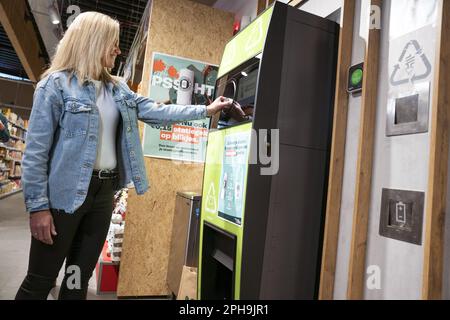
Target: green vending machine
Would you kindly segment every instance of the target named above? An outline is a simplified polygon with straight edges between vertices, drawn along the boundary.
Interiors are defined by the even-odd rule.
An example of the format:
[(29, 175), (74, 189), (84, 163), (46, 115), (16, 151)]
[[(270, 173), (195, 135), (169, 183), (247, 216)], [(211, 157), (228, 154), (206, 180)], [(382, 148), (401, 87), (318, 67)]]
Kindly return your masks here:
[(215, 94), (232, 98), (242, 106), (245, 116), (229, 110), (221, 114), (217, 129), (209, 133), (204, 174), (200, 226), (198, 285), (198, 299), (313, 299), (317, 297), (320, 271), (323, 229), (327, 187), (339, 26), (333, 22), (304, 12), (276, 1), (273, 6), (269, 8), (237, 35), (226, 45), (219, 71)]

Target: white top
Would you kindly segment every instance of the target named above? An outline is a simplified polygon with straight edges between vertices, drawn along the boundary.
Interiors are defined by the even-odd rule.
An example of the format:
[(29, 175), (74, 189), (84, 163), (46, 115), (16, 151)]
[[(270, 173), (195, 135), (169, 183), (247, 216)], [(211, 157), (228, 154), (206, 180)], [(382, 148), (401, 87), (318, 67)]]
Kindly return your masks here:
[(99, 122), (99, 135), (97, 153), (94, 169), (115, 169), (117, 165), (116, 146), (116, 136), (120, 113), (115, 103), (111, 92), (107, 90), (107, 89), (102, 82), (93, 80), (96, 88), (97, 96), (96, 104), (98, 108), (100, 121)]

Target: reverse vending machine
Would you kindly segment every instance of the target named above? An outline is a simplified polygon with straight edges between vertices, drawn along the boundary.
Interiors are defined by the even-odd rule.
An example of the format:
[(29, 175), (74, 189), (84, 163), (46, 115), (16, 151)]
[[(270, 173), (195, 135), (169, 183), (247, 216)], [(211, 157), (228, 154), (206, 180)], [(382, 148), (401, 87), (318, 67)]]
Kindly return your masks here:
[(208, 142), (203, 182), (200, 229), (198, 284), (198, 299), (313, 299), (317, 297), (321, 258), (322, 240), (327, 187), (339, 25), (333, 22), (304, 12), (276, 1), (273, 6), (269, 8), (237, 35), (226, 45), (219, 71), (215, 93), (234, 99), (242, 106), (245, 116), (231, 109), (221, 114), (217, 130), (210, 132)]

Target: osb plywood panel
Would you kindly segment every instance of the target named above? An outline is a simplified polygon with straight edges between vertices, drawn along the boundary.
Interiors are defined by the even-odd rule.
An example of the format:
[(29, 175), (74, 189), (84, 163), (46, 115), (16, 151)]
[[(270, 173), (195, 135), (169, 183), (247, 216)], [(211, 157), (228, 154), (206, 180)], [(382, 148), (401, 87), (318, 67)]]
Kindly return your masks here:
[[(118, 289), (117, 296), (122, 297), (155, 296), (169, 295), (169, 291), (166, 285), (169, 251), (176, 195), (176, 191), (200, 191), (202, 186), (203, 164), (185, 164), (173, 161), (145, 157), (145, 163), (150, 184), (150, 189), (144, 196), (137, 196), (134, 190), (130, 190)], [(232, 36), (233, 15), (194, 2), (183, 0), (153, 0), (149, 34), (147, 45), (141, 89), (141, 94), (148, 95), (148, 89), (153, 52), (159, 52), (216, 64), (219, 64), (225, 44)]]

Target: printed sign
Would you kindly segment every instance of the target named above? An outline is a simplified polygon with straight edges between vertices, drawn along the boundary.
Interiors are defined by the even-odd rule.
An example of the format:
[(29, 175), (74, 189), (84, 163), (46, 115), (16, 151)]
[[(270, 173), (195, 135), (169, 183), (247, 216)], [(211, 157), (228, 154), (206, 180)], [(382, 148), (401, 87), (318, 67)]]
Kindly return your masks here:
[(244, 186), (247, 173), (250, 142), (250, 136), (249, 132), (239, 132), (231, 134), (225, 136), (225, 147), (223, 155), (223, 162), (220, 183), (220, 187), (218, 215), (223, 218), (228, 220), (236, 224), (241, 225), (242, 217), (244, 206)]
[[(213, 98), (214, 88), (218, 70), (217, 66), (197, 61), (159, 53), (154, 53), (150, 85), (150, 98), (157, 102), (167, 104), (188, 104), (203, 105)], [(206, 145), (209, 127), (209, 117), (201, 120), (186, 121), (167, 126), (155, 125), (145, 125), (143, 140), (143, 146), (144, 156), (192, 162), (204, 162), (206, 153)]]
[(432, 70), (433, 57), (434, 43), (429, 35), (434, 33), (432, 26), (427, 26), (398, 38), (391, 40), (390, 44), (389, 63), (389, 77), (391, 87), (398, 87), (404, 85), (413, 85), (425, 81), (429, 81)]

